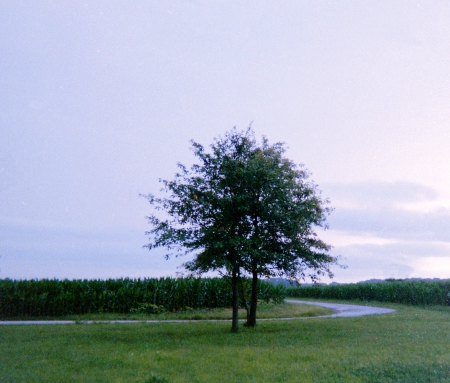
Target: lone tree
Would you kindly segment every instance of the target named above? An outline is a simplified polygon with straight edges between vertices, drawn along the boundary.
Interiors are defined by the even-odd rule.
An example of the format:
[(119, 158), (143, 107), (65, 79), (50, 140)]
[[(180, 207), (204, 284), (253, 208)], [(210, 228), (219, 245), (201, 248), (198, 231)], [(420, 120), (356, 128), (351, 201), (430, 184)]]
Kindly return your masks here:
[(337, 258), (329, 254), (331, 246), (318, 239), (314, 227), (326, 227), (326, 217), (330, 211), (327, 200), (322, 200), (316, 186), (308, 181), (309, 173), (283, 156), (285, 149), (282, 143), (270, 145), (264, 136), (260, 145), (256, 142), (252, 128), (248, 128), (245, 132), (239, 132), (234, 129), (218, 139), (211, 145), (211, 152), (206, 152), (204, 146), (191, 140), (194, 153), (200, 162), (188, 168), (178, 163), (180, 170), (173, 181), (162, 180), (168, 198), (158, 198), (150, 194), (145, 196), (156, 209), (165, 212), (169, 219), (160, 219), (153, 214), (147, 217), (152, 227), (146, 234), (150, 235), (149, 249), (164, 247), (175, 252), (166, 254), (167, 257), (195, 252), (194, 259), (184, 265), (187, 270), (200, 273), (217, 270), (232, 278), (232, 332), (238, 332), (238, 311), (239, 303), (238, 286), (241, 275), (251, 276), (251, 301), (246, 326), (256, 326), (256, 321), (258, 277), (284, 276), (292, 280), (300, 280), (309, 277), (315, 282), (323, 275), (332, 276), (330, 266), (337, 263)]

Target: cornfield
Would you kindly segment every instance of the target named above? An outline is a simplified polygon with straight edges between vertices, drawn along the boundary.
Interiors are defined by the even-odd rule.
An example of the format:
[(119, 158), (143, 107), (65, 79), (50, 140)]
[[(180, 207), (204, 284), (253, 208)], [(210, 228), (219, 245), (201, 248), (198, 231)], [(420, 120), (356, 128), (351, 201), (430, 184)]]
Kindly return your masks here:
[(324, 285), (319, 285), (304, 287), (287, 287), (286, 292), (288, 297), (336, 299), (370, 301), (389, 302), (416, 305), (447, 305), (447, 295), (450, 290), (450, 282), (439, 282), (397, 281), (395, 282), (371, 283)]
[[(226, 278), (161, 278), (154, 279), (65, 280), (22, 280), (18, 281), (7, 279), (0, 280), (0, 318), (29, 317), (60, 317), (68, 315), (95, 313), (125, 313), (136, 312), (141, 307), (148, 305), (156, 307), (164, 311), (177, 311), (189, 308), (197, 309), (227, 307), (231, 307), (231, 284)], [(282, 302), (285, 296), (285, 291), (283, 287), (273, 286), (266, 282), (259, 281), (259, 300), (266, 301)], [(243, 280), (244, 287), (248, 289), (249, 281)]]

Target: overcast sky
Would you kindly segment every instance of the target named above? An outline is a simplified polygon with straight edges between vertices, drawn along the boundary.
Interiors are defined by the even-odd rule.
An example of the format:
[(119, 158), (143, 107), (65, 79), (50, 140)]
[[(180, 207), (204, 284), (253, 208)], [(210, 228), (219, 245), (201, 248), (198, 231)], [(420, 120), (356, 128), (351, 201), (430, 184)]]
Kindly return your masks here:
[(147, 201), (138, 195), (160, 190), (159, 178), (172, 179), (178, 162), (188, 165), (195, 161), (188, 142), (192, 139), (207, 146), (218, 136), (235, 127), (244, 130), (251, 122), (258, 138), (265, 134), (270, 143), (285, 142), (289, 148), (286, 156), (309, 169), (316, 184), (335, 209), (329, 218), (330, 230), (319, 234), (334, 247), (333, 253), (342, 255), (346, 270), (335, 268), (335, 282), (352, 282), (371, 278), (450, 277), (450, 3), (446, 1), (202, 1), (65, 1), (0, 1), (0, 278), (97, 278), (175, 276), (186, 257), (165, 262), (162, 251), (149, 251), (141, 247), (148, 242), (144, 232), (150, 228), (144, 217), (151, 212)]

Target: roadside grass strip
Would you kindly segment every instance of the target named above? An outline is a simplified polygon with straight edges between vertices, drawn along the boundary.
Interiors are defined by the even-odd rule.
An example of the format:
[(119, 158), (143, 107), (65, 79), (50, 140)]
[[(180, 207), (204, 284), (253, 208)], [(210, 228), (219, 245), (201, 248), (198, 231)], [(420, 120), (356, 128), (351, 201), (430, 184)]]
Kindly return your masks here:
[[(49, 317), (45, 320), (37, 318), (34, 320), (24, 320), (20, 317), (13, 320), (0, 321), (0, 325), (47, 325), (88, 324), (103, 323), (118, 324), (157, 323), (161, 321), (172, 323), (177, 323), (194, 322), (203, 320), (222, 321), (229, 321), (231, 317), (231, 309), (221, 308), (213, 309), (187, 310), (172, 312), (165, 312), (158, 314), (117, 314), (111, 313), (97, 314), (71, 315), (53, 318)], [(266, 320), (284, 318), (303, 318), (325, 316), (334, 313), (333, 309), (309, 304), (299, 304), (293, 301), (279, 304), (263, 303), (259, 305), (257, 316), (259, 320)], [(246, 311), (243, 309), (239, 309), (239, 320), (244, 321), (246, 317)]]

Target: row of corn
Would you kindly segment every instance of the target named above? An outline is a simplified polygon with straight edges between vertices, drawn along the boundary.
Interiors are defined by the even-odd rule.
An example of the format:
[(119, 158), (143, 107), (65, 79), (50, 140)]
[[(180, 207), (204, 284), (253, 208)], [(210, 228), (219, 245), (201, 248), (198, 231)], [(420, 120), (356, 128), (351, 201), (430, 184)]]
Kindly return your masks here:
[(310, 298), (337, 299), (388, 302), (416, 305), (447, 305), (450, 288), (450, 282), (433, 282), (411, 281), (390, 281), (392, 282), (372, 283), (342, 284), (328, 285), (317, 285), (301, 287), (288, 287), (286, 292), (289, 297)]
[[(150, 305), (161, 308), (165, 311), (177, 311), (186, 309), (231, 307), (231, 284), (228, 278), (153, 278), (151, 279), (120, 279), (98, 280), (14, 280), (6, 279), (0, 280), (0, 318), (29, 317), (58, 317), (70, 315), (93, 313), (127, 313), (134, 312), (144, 305)], [(265, 301), (281, 302), (285, 296), (285, 289), (281, 287), (275, 287), (265, 282), (259, 281), (259, 299)], [(244, 285), (247, 290), (250, 285), (249, 280), (244, 280)]]

